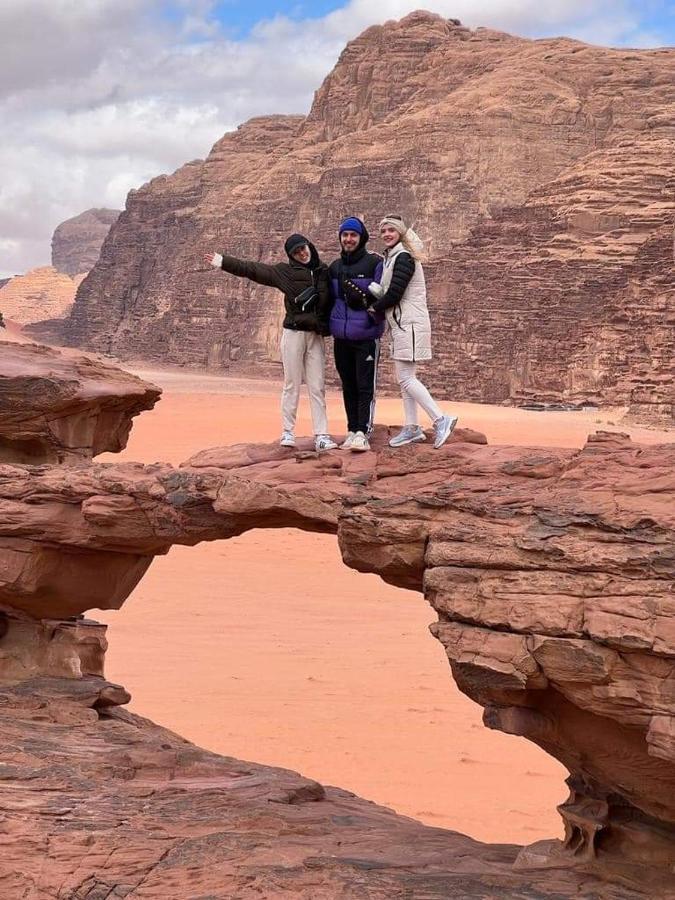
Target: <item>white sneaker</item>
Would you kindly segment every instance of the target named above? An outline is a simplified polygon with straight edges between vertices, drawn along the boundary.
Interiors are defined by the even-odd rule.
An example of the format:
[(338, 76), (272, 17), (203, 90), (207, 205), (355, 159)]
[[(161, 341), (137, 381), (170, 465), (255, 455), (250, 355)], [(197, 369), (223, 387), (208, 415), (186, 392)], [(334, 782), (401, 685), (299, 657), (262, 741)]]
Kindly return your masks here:
[(426, 441), (426, 436), (420, 425), (405, 425), (401, 431), (389, 440), (389, 446), (394, 448), (417, 442), (421, 442)]
[(355, 435), (355, 433), (351, 431), (347, 433), (346, 439), (339, 445), (340, 449), (350, 449), (353, 440)]
[(458, 421), (458, 417), (444, 415), (434, 423), (435, 435), (434, 448), (438, 449), (443, 445), (454, 429)]
[(296, 445), (295, 437), (293, 433), (288, 431), (283, 431), (280, 441), (280, 446), (285, 447), (295, 447)]
[(339, 446), (328, 434), (320, 434), (315, 436), (315, 450), (318, 452), (335, 449)]
[(354, 434), (354, 435), (349, 448), (352, 452), (364, 452), (370, 450), (370, 445), (366, 436), (363, 432), (359, 431)]

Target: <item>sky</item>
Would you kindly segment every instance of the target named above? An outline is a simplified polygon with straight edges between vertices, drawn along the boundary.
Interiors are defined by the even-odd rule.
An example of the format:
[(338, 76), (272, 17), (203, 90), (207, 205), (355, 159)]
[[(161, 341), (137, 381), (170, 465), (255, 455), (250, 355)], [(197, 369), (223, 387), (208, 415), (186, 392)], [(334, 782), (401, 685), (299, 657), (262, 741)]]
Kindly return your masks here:
[(675, 0), (479, 0), (265, 0), (0, 0), (0, 120), (4, 130), (0, 147), (0, 279), (50, 262), (50, 240), (55, 226), (90, 207), (123, 208), (127, 192), (160, 174), (172, 172), (186, 161), (205, 157), (219, 136), (256, 114), (308, 112), (314, 94), (346, 43), (370, 25), (398, 18), (420, 7), (460, 20), (470, 27), (487, 26), (530, 37), (568, 35), (599, 45), (644, 47), (675, 45)]

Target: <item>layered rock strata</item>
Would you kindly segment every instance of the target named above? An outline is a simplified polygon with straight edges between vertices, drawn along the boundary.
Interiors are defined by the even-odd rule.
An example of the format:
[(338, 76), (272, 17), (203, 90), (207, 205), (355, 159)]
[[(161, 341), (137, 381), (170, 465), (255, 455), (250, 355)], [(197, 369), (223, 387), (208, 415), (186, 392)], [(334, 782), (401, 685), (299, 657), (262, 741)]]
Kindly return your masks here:
[(74, 302), (77, 289), (84, 275), (74, 277), (58, 272), (54, 267), (40, 267), (7, 280), (5, 284), (0, 284), (0, 310), (5, 318), (21, 325), (25, 325), (47, 319), (63, 319), (70, 311)]
[(10, 279), (0, 279), (0, 311), (5, 318), (23, 326), (48, 320), (58, 330), (62, 320), (70, 311), (74, 301), (76, 292), (85, 275), (97, 261), (101, 246), (111, 226), (119, 215), (119, 211), (94, 208), (60, 224), (55, 230), (52, 240), (52, 265), (39, 267)]
[[(674, 253), (675, 185), (671, 163), (675, 142), (648, 137), (590, 154), (556, 180), (536, 190), (521, 207), (501, 211), (489, 222), (476, 227), (469, 238), (431, 266), (431, 304), (437, 323), (436, 348), (444, 363), (430, 374), (430, 382), (437, 385), (444, 376), (460, 396), (482, 401), (488, 384), (488, 398), (523, 403), (628, 406), (631, 417), (650, 422), (675, 423), (675, 258)], [(443, 340), (452, 331), (452, 341)]]
[[(435, 15), (418, 13), (371, 29), (349, 44), (317, 93), (309, 115), (256, 118), (220, 140), (207, 157), (132, 192), (63, 328), (34, 331), (114, 355), (219, 369), (263, 369), (277, 364), (281, 305), (277, 293), (201, 268), (201, 248), (211, 246), (238, 255), (269, 261), (279, 258), (285, 234), (300, 230), (311, 234), (328, 259), (337, 254), (336, 223), (346, 213), (363, 213), (372, 227), (385, 212), (400, 211), (427, 240), (435, 361), (427, 377), (435, 391), (445, 396), (494, 402), (619, 403), (643, 418), (672, 421), (673, 227), (675, 208), (671, 161), (675, 150), (675, 50), (612, 50), (565, 39), (527, 40), (487, 29), (471, 30)], [(382, 383), (392, 387), (391, 370), (385, 365)]]
[[(200, 452), (178, 469), (165, 464), (20, 465), (15, 459), (0, 466), (0, 708), (4, 724), (0, 751), (5, 849), (0, 867), (0, 883), (9, 897), (153, 897), (356, 896), (578, 898), (675, 897), (675, 577), (675, 444), (639, 446), (620, 434), (598, 433), (580, 450), (490, 446), (483, 435), (459, 428), (440, 452), (422, 444), (392, 451), (381, 426), (369, 454), (314, 453), (311, 440), (294, 452), (274, 445), (243, 445)], [(230, 538), (252, 528), (293, 527), (336, 534), (345, 564), (423, 593), (439, 617), (431, 630), (444, 646), (458, 687), (484, 707), (486, 725), (533, 740), (569, 768), (570, 798), (561, 807), (566, 839), (525, 848), (487, 847), (438, 829), (430, 829), (294, 774), (215, 757), (120, 709), (129, 694), (104, 679), (105, 629), (81, 616), (88, 608), (119, 608), (155, 556), (179, 544)], [(80, 363), (63, 360), (64, 382)]]
[(0, 688), (0, 748), (2, 796), (0, 890), (5, 900), (33, 897), (75, 900), (126, 898), (133, 900), (251, 900), (259, 898), (293, 898), (297, 900), (379, 900), (402, 897), (436, 900), (493, 900), (497, 897), (524, 900), (560, 900), (571, 897), (625, 900), (641, 896), (630, 889), (568, 870), (521, 872), (513, 867), (519, 848), (509, 845), (486, 846), (457, 833), (426, 827), (339, 789), (324, 786), (297, 773), (214, 755), (111, 703), (124, 703), (124, 693), (96, 677), (37, 677)]
[(117, 452), (125, 447), (134, 416), (153, 407), (160, 395), (160, 389), (118, 369), (81, 356), (66, 357), (57, 351), (41, 346), (0, 341), (0, 463), (7, 461), (36, 464), (81, 462), (105, 451)]
[(53, 267), (58, 271), (72, 276), (88, 272), (97, 262), (101, 247), (111, 227), (119, 217), (120, 211), (102, 208), (93, 208), (85, 211), (59, 224), (53, 233), (51, 245)]

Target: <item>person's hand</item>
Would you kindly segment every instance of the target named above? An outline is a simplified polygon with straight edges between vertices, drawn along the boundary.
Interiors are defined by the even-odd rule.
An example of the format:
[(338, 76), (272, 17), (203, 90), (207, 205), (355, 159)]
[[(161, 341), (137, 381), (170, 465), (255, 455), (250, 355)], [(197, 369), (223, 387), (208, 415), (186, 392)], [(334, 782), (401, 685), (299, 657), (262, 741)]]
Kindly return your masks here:
[(344, 296), (348, 306), (352, 309), (359, 310), (367, 309), (368, 301), (368, 294), (352, 281), (347, 278), (343, 283), (343, 288)]
[(216, 268), (221, 268), (223, 260), (223, 256), (218, 253), (209, 251), (204, 253), (203, 258), (206, 263)]
[(370, 294), (377, 299), (381, 298), (384, 295), (385, 291), (382, 285), (376, 282), (371, 282), (367, 288)]

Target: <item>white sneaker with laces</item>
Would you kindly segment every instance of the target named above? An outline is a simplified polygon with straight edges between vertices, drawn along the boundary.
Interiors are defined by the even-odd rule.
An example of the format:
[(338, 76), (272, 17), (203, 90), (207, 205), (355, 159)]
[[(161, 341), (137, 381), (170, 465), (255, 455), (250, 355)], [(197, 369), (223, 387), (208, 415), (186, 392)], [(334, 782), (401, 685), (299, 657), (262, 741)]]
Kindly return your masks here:
[(389, 440), (389, 446), (395, 448), (416, 442), (421, 442), (426, 441), (426, 436), (420, 425), (405, 425), (401, 431)]
[(364, 452), (370, 450), (370, 445), (368, 439), (364, 433), (360, 431), (355, 433), (349, 448), (351, 452)]
[(283, 431), (280, 441), (280, 446), (285, 447), (295, 447), (296, 445), (295, 437), (293, 433), (288, 431)]
[(340, 449), (350, 449), (352, 442), (356, 433), (349, 431), (344, 441), (339, 445)]
[(434, 448), (439, 449), (446, 441), (454, 429), (458, 421), (458, 417), (444, 415), (434, 423), (435, 435)]
[(328, 434), (320, 434), (315, 436), (315, 451), (320, 452), (335, 449), (339, 446)]

